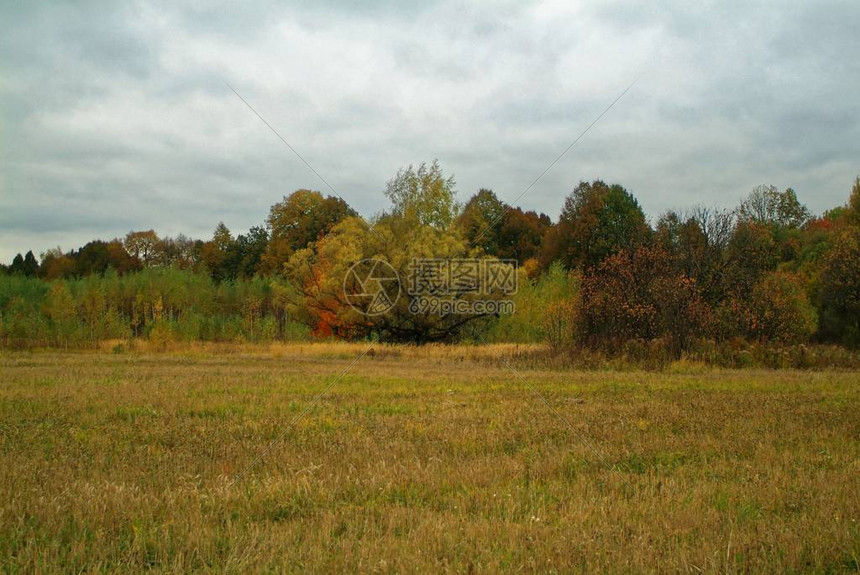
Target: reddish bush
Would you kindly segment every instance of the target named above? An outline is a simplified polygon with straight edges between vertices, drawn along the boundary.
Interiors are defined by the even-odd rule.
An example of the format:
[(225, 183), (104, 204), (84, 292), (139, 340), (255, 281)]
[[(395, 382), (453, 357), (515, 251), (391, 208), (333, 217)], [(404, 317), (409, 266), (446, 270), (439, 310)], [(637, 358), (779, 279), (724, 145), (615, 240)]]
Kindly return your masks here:
[(666, 251), (658, 247), (642, 247), (630, 252), (622, 252), (608, 258), (583, 279), (580, 321), (580, 337), (585, 345), (618, 351), (625, 341), (633, 339), (651, 340), (667, 337), (671, 352), (676, 356), (689, 346), (693, 338), (707, 333), (710, 323), (710, 310), (701, 297), (694, 280), (675, 272)]

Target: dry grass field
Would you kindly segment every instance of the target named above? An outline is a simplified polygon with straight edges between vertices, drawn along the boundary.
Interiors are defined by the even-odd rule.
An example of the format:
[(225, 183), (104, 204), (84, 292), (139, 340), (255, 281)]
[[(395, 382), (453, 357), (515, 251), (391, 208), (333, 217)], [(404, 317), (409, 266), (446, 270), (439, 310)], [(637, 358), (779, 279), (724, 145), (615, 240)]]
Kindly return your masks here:
[[(522, 374), (573, 427), (572, 431), (486, 348), (378, 348), (355, 363), (308, 414), (249, 471), (248, 467), (365, 348), (359, 345), (297, 345), (266, 348), (202, 347), (159, 353), (146, 350), (66, 354), (48, 352), (0, 354), (0, 572), (124, 572), (150, 569), (160, 572), (573, 572), (856, 572), (860, 558), (860, 373), (844, 372), (672, 370), (664, 373), (550, 370), (518, 359), (519, 348), (503, 347)], [(587, 437), (615, 473), (576, 436)]]

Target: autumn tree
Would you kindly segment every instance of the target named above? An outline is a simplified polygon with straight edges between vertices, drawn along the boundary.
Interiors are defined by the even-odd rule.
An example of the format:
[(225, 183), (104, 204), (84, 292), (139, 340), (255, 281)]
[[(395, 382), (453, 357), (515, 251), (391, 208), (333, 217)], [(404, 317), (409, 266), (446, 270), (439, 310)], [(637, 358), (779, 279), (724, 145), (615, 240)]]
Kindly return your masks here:
[(260, 259), (259, 271), (265, 274), (282, 273), (284, 264), (294, 252), (306, 247), (326, 233), (336, 224), (347, 217), (357, 215), (340, 197), (324, 196), (318, 191), (300, 189), (287, 196), (280, 202), (272, 206), (266, 224), (270, 238), (265, 250)]
[(515, 260), (522, 266), (527, 260), (539, 257), (543, 238), (551, 226), (551, 219), (543, 213), (539, 215), (534, 211), (523, 211), (520, 207), (509, 209), (498, 224), (497, 240), (498, 244), (497, 251), (493, 254), (501, 259)]
[[(414, 308), (418, 297), (410, 294), (410, 282), (415, 272), (415, 262), (429, 260), (447, 262), (480, 256), (479, 250), (470, 247), (460, 234), (441, 225), (453, 217), (453, 179), (444, 177), (437, 162), (430, 167), (423, 163), (419, 169), (401, 170), (389, 186), (392, 209), (369, 225), (355, 217), (344, 219), (326, 235), (308, 247), (294, 253), (287, 266), (288, 277), (296, 291), (293, 302), (295, 312), (304, 314), (304, 319), (321, 335), (331, 334), (351, 338), (374, 334), (384, 340), (422, 343), (453, 340), (467, 325), (489, 318), (490, 313), (450, 311), (442, 313)], [(349, 272), (353, 265), (366, 260), (385, 262), (381, 269), (390, 269), (399, 280), (401, 298), (389, 293), (393, 306), (379, 315), (364, 314), (355, 308), (354, 297), (367, 287)], [(501, 290), (486, 290), (482, 282), (470, 293), (432, 293), (446, 301), (468, 301), (476, 298), (491, 299), (502, 297)], [(404, 181), (415, 177), (420, 183), (411, 192), (400, 194), (412, 184)], [(371, 285), (391, 285), (387, 277), (368, 280)]]
[(849, 224), (855, 226), (860, 227), (860, 177), (856, 177), (852, 191), (850, 195), (848, 203), (846, 207), (846, 218)]
[(712, 304), (717, 303), (723, 295), (723, 278), (726, 266), (726, 251), (731, 238), (734, 225), (734, 217), (732, 211), (698, 206), (686, 212), (679, 213), (671, 211), (661, 216), (656, 225), (655, 240), (670, 256), (681, 273), (695, 280), (705, 299)]
[(204, 244), (201, 250), (201, 260), (208, 270), (213, 281), (220, 282), (235, 276), (230, 268), (228, 259), (233, 245), (235, 241), (229, 229), (223, 222), (219, 222), (213, 234), (213, 239)]
[(531, 211), (524, 212), (520, 207), (512, 208), (499, 200), (491, 190), (481, 189), (466, 203), (457, 219), (457, 224), (471, 245), (480, 249), (486, 254), (503, 259), (516, 260), (521, 266), (527, 259), (538, 257), (544, 235), (551, 225), (551, 221), (548, 216)]
[(770, 341), (793, 342), (806, 340), (815, 329), (818, 319), (808, 297), (809, 286), (804, 277), (785, 269), (787, 264), (795, 269), (803, 253), (805, 238), (809, 237), (810, 229), (805, 229), (810, 222), (809, 211), (799, 202), (792, 188), (779, 192), (774, 186), (757, 186), (737, 209), (737, 222), (726, 251), (726, 263), (723, 276), (724, 298), (718, 309), (718, 330), (723, 337), (737, 336)]
[[(296, 291), (293, 298), (293, 310), (320, 335), (332, 335), (352, 339), (374, 334), (382, 340), (421, 343), (452, 340), (469, 324), (488, 318), (490, 313), (451, 312), (441, 313), (414, 308), (417, 299), (408, 293), (415, 262), (423, 260), (446, 261), (479, 257), (458, 234), (427, 225), (408, 228), (400, 224), (400, 217), (389, 215), (374, 223), (371, 231), (359, 218), (348, 218), (335, 226), (331, 232), (307, 248), (297, 251), (287, 265), (288, 277)], [(385, 295), (395, 304), (380, 315), (366, 315), (357, 310), (354, 296), (362, 292), (367, 282), (360, 284), (358, 278), (347, 274), (353, 265), (366, 260), (385, 262), (380, 271), (394, 270), (389, 277), (381, 278), (374, 276), (368, 284), (387, 284), (386, 279), (396, 279), (399, 290)], [(438, 293), (432, 294), (447, 302), (501, 297), (501, 292), (496, 291), (485, 296), (481, 293)]]
[(155, 248), (157, 265), (164, 267), (175, 267), (179, 269), (193, 269), (199, 261), (200, 257), (200, 252), (203, 242), (199, 240), (193, 240), (183, 234), (178, 234), (175, 238), (171, 237), (165, 237), (161, 238)]
[(821, 334), (826, 339), (854, 347), (860, 347), (860, 226), (852, 226), (838, 236), (834, 246), (825, 256), (819, 280), (818, 300), (821, 316)]
[(589, 269), (582, 281), (581, 296), (581, 309), (578, 315), (581, 341), (588, 346), (617, 351), (627, 341), (634, 339), (652, 340), (658, 338), (668, 338), (671, 350), (677, 355), (687, 348), (695, 337), (706, 335), (710, 322), (710, 309), (701, 297), (695, 281), (677, 272), (668, 253), (659, 246), (650, 247), (642, 246), (632, 250), (624, 250), (606, 258), (597, 266)]
[(723, 335), (739, 335), (751, 340), (770, 341), (785, 343), (797, 343), (805, 341), (814, 333), (817, 327), (817, 315), (806, 293), (806, 287), (801, 276), (783, 271), (774, 271), (765, 274), (758, 280), (745, 298), (731, 296), (719, 311), (724, 331), (726, 324), (734, 324), (733, 330)]
[(561, 261), (569, 269), (595, 267), (605, 258), (621, 251), (634, 249), (648, 241), (651, 233), (643, 212), (635, 198), (620, 185), (609, 185), (597, 179), (593, 183), (581, 182), (566, 199), (558, 224), (552, 228), (542, 258), (545, 264), (555, 260)]
[(123, 244), (129, 255), (139, 260), (145, 267), (149, 267), (158, 261), (156, 252), (160, 241), (158, 236), (154, 230), (150, 229), (145, 231), (130, 231), (125, 237)]
[(40, 277), (50, 281), (51, 280), (72, 276), (74, 273), (75, 262), (67, 255), (63, 253), (62, 249), (59, 247), (48, 250), (40, 256), (41, 261), (40, 270)]

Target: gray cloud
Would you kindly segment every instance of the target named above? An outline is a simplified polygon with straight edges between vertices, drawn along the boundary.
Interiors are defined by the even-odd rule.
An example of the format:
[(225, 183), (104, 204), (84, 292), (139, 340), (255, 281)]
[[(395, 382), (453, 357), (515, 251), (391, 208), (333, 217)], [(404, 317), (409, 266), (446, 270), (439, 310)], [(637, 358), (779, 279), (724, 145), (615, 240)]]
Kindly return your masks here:
[(601, 178), (628, 186), (653, 218), (665, 209), (701, 203), (732, 206), (759, 182), (794, 188), (814, 212), (844, 203), (860, 158), (858, 35), (860, 7), (856, 2), (677, 2), (501, 3), (304, 2), (288, 7), (272, 3), (131, 3), (85, 2), (61, 6), (6, 2), (0, 10), (0, 262), (20, 251), (76, 247), (91, 239), (119, 237), (131, 229), (155, 228), (162, 233), (207, 237), (220, 219), (237, 233), (263, 221), (270, 205), (298, 187), (328, 190), (221, 82), (226, 78), (355, 208), (368, 215), (384, 208), (383, 185), (402, 165), (438, 158), (457, 179), (462, 200), (481, 187), (491, 187), (503, 198), (513, 200), (635, 77), (637, 85), (520, 203), (556, 216), (564, 196), (581, 179)]

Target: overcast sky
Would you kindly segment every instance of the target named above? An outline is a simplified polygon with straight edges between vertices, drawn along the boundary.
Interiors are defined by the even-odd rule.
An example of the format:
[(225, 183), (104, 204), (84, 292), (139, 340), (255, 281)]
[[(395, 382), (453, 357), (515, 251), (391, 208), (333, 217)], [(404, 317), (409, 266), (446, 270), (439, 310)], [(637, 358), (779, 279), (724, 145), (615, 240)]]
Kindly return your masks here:
[(0, 10), (0, 260), (8, 263), (17, 252), (77, 248), (92, 239), (110, 239), (140, 228), (207, 239), (221, 219), (236, 234), (263, 222), (271, 205), (299, 187), (331, 192), (229, 89), (226, 80), (354, 207), (367, 216), (387, 207), (381, 190), (399, 167), (439, 158), (445, 172), (455, 175), (461, 202), (483, 186), (512, 202), (632, 81), (637, 83), (518, 203), (557, 217), (564, 197), (578, 181), (600, 178), (631, 189), (652, 219), (667, 209), (703, 204), (733, 206), (758, 183), (793, 188), (814, 213), (845, 203), (860, 162), (860, 2), (819, 0), (765, 3), (671, 1), (488, 3), (301, 2), (288, 6), (257, 2), (40, 3), (4, 1)]

